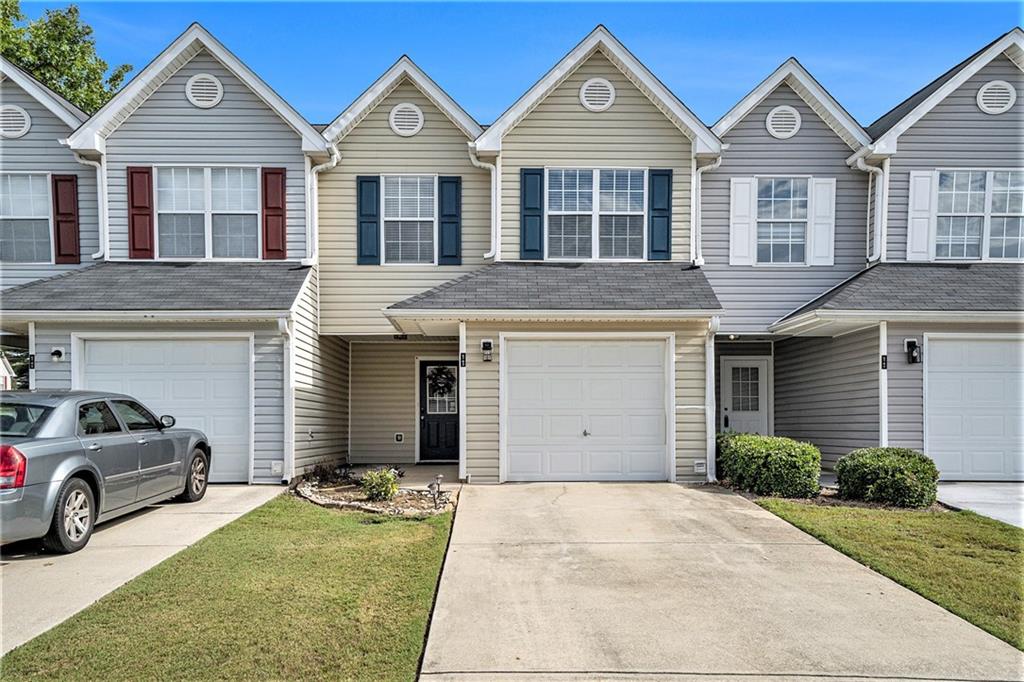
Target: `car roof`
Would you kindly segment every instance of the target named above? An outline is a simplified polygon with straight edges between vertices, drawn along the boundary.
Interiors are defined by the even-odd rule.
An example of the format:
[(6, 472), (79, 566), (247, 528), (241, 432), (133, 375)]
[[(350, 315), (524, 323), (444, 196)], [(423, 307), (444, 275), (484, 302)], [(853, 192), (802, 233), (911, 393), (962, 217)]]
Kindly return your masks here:
[(56, 406), (65, 401), (88, 399), (122, 398), (131, 399), (130, 396), (118, 393), (84, 390), (17, 390), (13, 391), (0, 391), (0, 403), (28, 403), (49, 406)]

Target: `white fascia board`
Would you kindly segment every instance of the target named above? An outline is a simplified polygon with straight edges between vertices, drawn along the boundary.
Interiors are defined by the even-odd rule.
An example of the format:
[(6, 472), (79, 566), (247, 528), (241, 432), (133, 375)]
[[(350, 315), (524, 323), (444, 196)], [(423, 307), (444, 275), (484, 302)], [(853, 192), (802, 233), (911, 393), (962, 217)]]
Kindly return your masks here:
[(522, 118), (552, 91), (597, 49), (602, 49), (614, 57), (616, 61), (628, 70), (630, 75), (643, 84), (664, 108), (680, 120), (693, 140), (695, 155), (717, 155), (721, 153), (721, 142), (714, 133), (603, 26), (599, 25), (507, 110), (476, 140), (477, 152), (500, 152), (502, 137), (520, 122)]
[(206, 311), (69, 311), (44, 310), (40, 311), (3, 311), (4, 321), (19, 322), (67, 321), (72, 322), (89, 321), (112, 322), (135, 321), (187, 321), (264, 320), (275, 320), (281, 318), (288, 318), (291, 313), (287, 310)]
[(104, 137), (102, 131), (121, 111), (124, 107), (143, 91), (152, 80), (160, 76), (185, 51), (196, 41), (253, 92), (302, 138), (302, 150), (307, 153), (327, 153), (328, 149), (326, 141), (310, 124), (268, 85), (203, 27), (197, 23), (193, 23), (114, 97), (68, 138), (69, 146), (75, 150), (96, 150), (95, 141)]
[(877, 323), (881, 321), (894, 322), (912, 322), (935, 323), (957, 322), (974, 323), (995, 323), (1020, 322), (1023, 313), (1019, 311), (945, 311), (839, 310), (814, 310), (792, 318), (773, 323), (768, 329), (774, 333), (786, 334), (798, 331), (802, 333), (815, 326), (837, 323)]
[[(789, 58), (719, 120), (711, 129), (720, 139), (785, 81), (791, 78), (801, 84), (816, 102), (805, 102), (813, 108), (816, 103), (826, 110), (841, 128), (861, 146), (869, 144), (870, 138), (862, 127), (814, 77), (794, 58)], [(806, 100), (798, 91), (797, 95)], [(854, 145), (849, 145), (854, 149), (859, 148)]]
[(87, 119), (88, 115), (35, 79), (22, 69), (5, 58), (0, 57), (0, 77), (8, 78), (73, 130), (79, 127)]
[(707, 320), (719, 314), (721, 310), (599, 310), (595, 309), (579, 310), (452, 310), (394, 309), (384, 308), (381, 312), (391, 320), (524, 320), (646, 320)]
[(481, 126), (449, 95), (441, 88), (407, 56), (403, 56), (382, 75), (331, 123), (321, 134), (327, 141), (336, 142), (346, 134), (404, 78), (407, 78), (471, 140), (476, 139), (482, 132)]
[[(898, 138), (947, 97), (958, 89), (969, 79), (1000, 54), (1014, 48), (1018, 50), (1024, 49), (1024, 30), (1016, 28), (978, 56), (953, 77), (928, 97), (871, 144), (871, 151), (875, 154), (894, 154), (897, 150)], [(1017, 61), (1013, 60), (1016, 66), (1022, 66)]]

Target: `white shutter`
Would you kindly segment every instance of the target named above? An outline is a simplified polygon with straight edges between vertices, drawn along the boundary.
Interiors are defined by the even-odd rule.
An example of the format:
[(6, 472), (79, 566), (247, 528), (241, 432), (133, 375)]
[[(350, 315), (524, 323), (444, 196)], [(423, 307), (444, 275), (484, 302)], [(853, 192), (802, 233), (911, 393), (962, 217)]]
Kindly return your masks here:
[(809, 208), (807, 265), (815, 266), (832, 266), (834, 261), (836, 179), (832, 178), (810, 178), (810, 204)]
[(933, 202), (935, 194), (935, 173), (931, 171), (911, 171), (909, 175), (909, 191), (907, 225), (907, 236), (906, 257), (907, 261), (928, 261), (930, 256), (930, 245), (934, 217)]
[(729, 261), (730, 265), (751, 265), (755, 264), (756, 246), (756, 210), (757, 206), (756, 187), (756, 180), (752, 178), (733, 177), (731, 181), (730, 194), (730, 242)]

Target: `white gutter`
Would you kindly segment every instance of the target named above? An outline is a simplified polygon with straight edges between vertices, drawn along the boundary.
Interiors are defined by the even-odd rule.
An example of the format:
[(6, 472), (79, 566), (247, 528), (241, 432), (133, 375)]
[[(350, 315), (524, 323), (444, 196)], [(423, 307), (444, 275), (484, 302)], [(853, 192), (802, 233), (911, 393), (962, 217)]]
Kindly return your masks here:
[(96, 171), (97, 193), (97, 202), (99, 237), (98, 244), (100, 249), (91, 255), (92, 260), (100, 260), (106, 252), (108, 229), (108, 221), (106, 195), (106, 169), (105, 156), (101, 156), (101, 161), (97, 162), (86, 158), (78, 152), (72, 151), (74, 158), (80, 164), (94, 167)]
[(720, 311), (703, 309), (691, 310), (619, 310), (615, 309), (549, 310), (511, 309), (498, 310), (402, 309), (382, 308), (381, 312), (389, 319), (468, 320), (557, 319), (615, 320), (620, 319), (643, 320), (706, 320), (714, 317)]
[(319, 217), (318, 184), (317, 176), (323, 171), (333, 169), (341, 159), (341, 154), (335, 142), (328, 142), (328, 149), (331, 157), (327, 162), (314, 166), (309, 169), (307, 180), (307, 235), (312, 245), (307, 245), (307, 252), (308, 256), (300, 261), (303, 266), (317, 265), (319, 248)]
[[(722, 163), (723, 158), (720, 154), (714, 162), (705, 166), (695, 168), (691, 191), (693, 196), (691, 202), (691, 260), (697, 267), (705, 265), (702, 253), (702, 218), (701, 195), (702, 177), (703, 173), (717, 169)], [(723, 151), (728, 148), (729, 144), (722, 144)]]
[(466, 324), (463, 320), (459, 322), (459, 361), (458, 394), (459, 424), (459, 451), (458, 474), (459, 480), (465, 481), (467, 477), (467, 426), (468, 422), (467, 407), (467, 376), (468, 368), (466, 330)]
[(490, 238), (490, 250), (482, 256), (485, 260), (494, 258), (497, 252), (499, 235), (498, 222), (499, 218), (498, 199), (498, 176), (495, 164), (484, 162), (478, 158), (475, 143), (471, 141), (468, 144), (469, 159), (475, 167), (490, 171), (490, 187), (491, 191), (490, 204), (491, 221)]
[(887, 372), (887, 346), (888, 338), (886, 321), (881, 321), (878, 326), (879, 332), (879, 447), (888, 447), (888, 395)]
[(295, 421), (294, 376), (295, 367), (294, 356), (294, 342), (292, 337), (291, 318), (278, 318), (278, 325), (279, 331), (282, 337), (284, 398), (284, 458), (282, 476), (282, 482), (288, 484), (295, 475)]
[(709, 322), (705, 340), (705, 414), (707, 477), (708, 483), (717, 481), (715, 429), (716, 423), (715, 414), (716, 410), (714, 370), (715, 364), (715, 335), (720, 326), (720, 317), (714, 316)]
[(856, 168), (871, 175), (874, 185), (874, 237), (871, 252), (868, 258), (868, 262), (879, 260), (885, 260), (884, 256), (885, 242), (883, 235), (887, 221), (886, 211), (887, 207), (888, 172), (889, 160), (884, 158), (882, 167), (868, 165), (861, 155), (854, 159)]
[(46, 310), (36, 311), (21, 310), (17, 311), (4, 311), (3, 321), (106, 321), (125, 321), (148, 320), (177, 321), (224, 320), (271, 320), (288, 317), (289, 311), (274, 310), (264, 311), (259, 310), (247, 311), (114, 311)]

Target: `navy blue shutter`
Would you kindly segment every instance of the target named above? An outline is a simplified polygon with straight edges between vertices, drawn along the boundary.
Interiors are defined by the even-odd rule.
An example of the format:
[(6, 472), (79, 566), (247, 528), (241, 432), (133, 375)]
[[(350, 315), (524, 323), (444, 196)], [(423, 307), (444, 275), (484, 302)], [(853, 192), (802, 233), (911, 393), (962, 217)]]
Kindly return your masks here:
[(380, 180), (378, 176), (358, 176), (356, 180), (357, 186), (357, 265), (380, 265)]
[(461, 177), (438, 177), (438, 202), (439, 236), (438, 265), (461, 265)]
[(648, 260), (671, 260), (671, 213), (672, 191), (672, 169), (665, 170), (649, 170), (648, 215)]
[(542, 260), (544, 256), (543, 239), (544, 197), (544, 170), (524, 168), (521, 172), (520, 232), (521, 246), (520, 258), (524, 260)]

